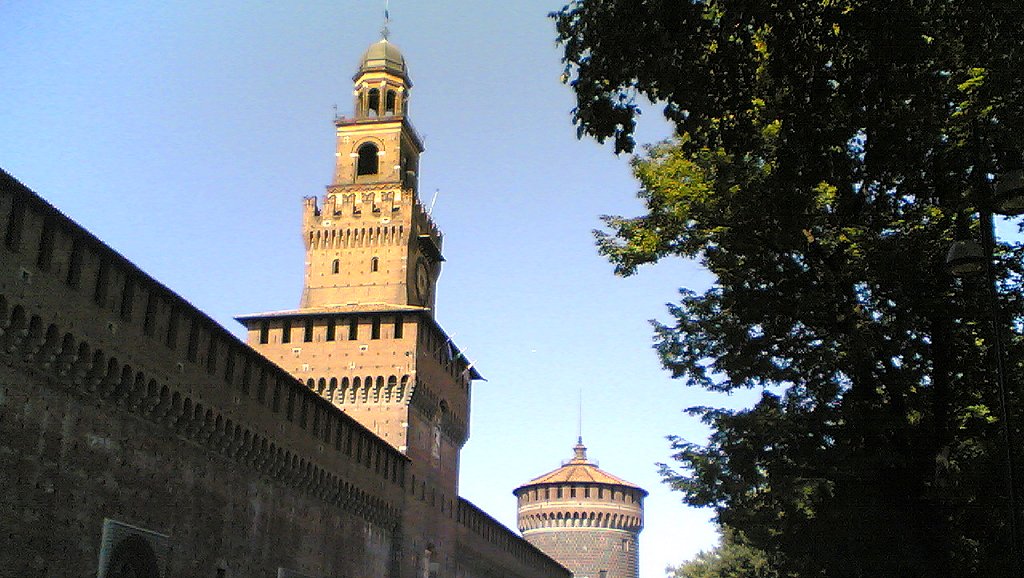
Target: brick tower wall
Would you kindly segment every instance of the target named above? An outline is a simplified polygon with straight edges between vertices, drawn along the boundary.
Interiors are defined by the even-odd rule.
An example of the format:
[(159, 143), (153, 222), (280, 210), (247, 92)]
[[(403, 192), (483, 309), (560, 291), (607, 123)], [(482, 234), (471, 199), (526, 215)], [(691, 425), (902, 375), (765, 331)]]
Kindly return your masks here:
[[(558, 561), (572, 571), (575, 578), (638, 578), (638, 560), (637, 535), (627, 531), (607, 529), (589, 529), (573, 528), (557, 530), (553, 529), (529, 532), (524, 536), (529, 542)], [(603, 570), (608, 574), (602, 575)]]

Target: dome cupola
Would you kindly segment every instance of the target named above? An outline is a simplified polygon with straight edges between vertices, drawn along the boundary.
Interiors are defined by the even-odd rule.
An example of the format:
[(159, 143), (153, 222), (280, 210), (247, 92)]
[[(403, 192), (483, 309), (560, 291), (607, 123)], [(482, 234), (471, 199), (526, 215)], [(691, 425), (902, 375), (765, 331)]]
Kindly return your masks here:
[(357, 119), (368, 119), (405, 116), (409, 94), (412, 83), (408, 76), (405, 60), (397, 46), (384, 38), (369, 47), (362, 56), (357, 73), (354, 77), (355, 114)]
[(384, 38), (369, 46), (361, 58), (358, 70), (354, 78), (354, 81), (367, 72), (382, 72), (401, 77), (406, 83), (407, 87), (412, 85), (408, 78), (405, 59), (398, 47), (388, 39)]

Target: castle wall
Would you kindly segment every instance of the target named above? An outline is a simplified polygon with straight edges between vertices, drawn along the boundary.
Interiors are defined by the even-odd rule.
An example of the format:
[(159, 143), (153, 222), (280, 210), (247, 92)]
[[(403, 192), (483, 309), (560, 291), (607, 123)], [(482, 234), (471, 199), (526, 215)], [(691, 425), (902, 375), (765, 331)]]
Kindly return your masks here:
[(571, 578), (573, 574), (553, 560), (548, 553), (543, 552), (526, 540), (520, 537), (465, 499), (460, 498), (455, 515), (458, 526), (458, 563), (454, 576), (458, 578), (521, 578), (547, 576), (557, 578)]
[[(0, 533), (0, 566), (16, 575), (91, 576), (110, 549), (104, 545), (104, 528), (113, 520), (148, 536), (162, 564), (162, 576), (324, 576), (424, 576), (568, 578), (567, 570), (451, 491), (458, 465), (442, 471), (442, 484), (414, 477), (407, 457), (335, 407), (316, 388), (300, 382), (240, 341), (0, 170), (0, 480), (0, 511), (5, 512)], [(446, 394), (468, 406), (468, 366), (432, 320), (422, 319), (411, 336), (426, 345), (419, 363), (426, 383), (457, 383), (461, 390)], [(439, 423), (445, 438), (456, 447), (466, 438), (465, 424), (443, 416)], [(417, 413), (436, 412), (440, 401), (421, 392)]]
[(90, 395), (78, 395), (62, 384), (5, 365), (0, 372), (0, 414), (0, 449), (5, 467), (0, 468), (0, 508), (5, 517), (0, 563), (11, 576), (88, 576), (96, 573), (104, 520), (110, 518), (168, 536), (169, 549), (163, 576), (215, 576), (218, 569), (229, 571), (231, 576), (275, 576), (280, 567), (312, 576), (387, 576), (395, 544), (390, 515), (371, 523), (358, 512), (357, 501), (369, 501), (347, 485), (344, 489), (319, 486), (282, 464), (268, 468), (230, 454), (231, 449), (173, 435), (165, 427)]
[(275, 575), (280, 568), (311, 576), (394, 576), (407, 463), (404, 456), (242, 344), (207, 317), (136, 268), (7, 175), (0, 175), (0, 347), (0, 510), (5, 513), (0, 534), (0, 566), (15, 575), (92, 576), (100, 558), (104, 520), (108, 518), (163, 535), (165, 576), (237, 576)]

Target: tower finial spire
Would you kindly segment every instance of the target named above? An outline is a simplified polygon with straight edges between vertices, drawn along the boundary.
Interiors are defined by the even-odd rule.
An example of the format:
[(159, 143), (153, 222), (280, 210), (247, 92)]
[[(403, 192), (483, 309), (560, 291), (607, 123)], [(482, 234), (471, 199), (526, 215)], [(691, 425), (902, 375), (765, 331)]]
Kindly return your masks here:
[(582, 423), (583, 419), (582, 402), (582, 387), (579, 388), (578, 395), (578, 426), (577, 430), (578, 436), (578, 443), (582, 445)]
[(390, 24), (389, 4), (389, 0), (385, 0), (384, 17), (384, 22), (382, 27), (381, 32), (382, 39), (386, 40), (389, 38), (390, 32), (389, 24)]
[(574, 452), (574, 457), (570, 461), (570, 463), (587, 463), (586, 446), (583, 445), (581, 437), (573, 448)]
[(583, 443), (582, 434), (582, 423), (583, 419), (582, 402), (582, 387), (580, 387), (578, 391), (578, 410), (577, 433), (577, 442), (573, 449), (574, 451), (574, 456), (572, 460), (569, 461), (572, 463), (587, 463), (586, 448)]

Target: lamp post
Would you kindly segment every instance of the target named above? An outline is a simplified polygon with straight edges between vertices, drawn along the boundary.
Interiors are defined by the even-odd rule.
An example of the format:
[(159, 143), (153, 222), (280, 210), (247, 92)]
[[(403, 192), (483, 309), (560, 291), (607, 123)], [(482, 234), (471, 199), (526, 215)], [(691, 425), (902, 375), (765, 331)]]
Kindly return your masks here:
[(991, 186), (982, 175), (978, 174), (979, 209), (981, 244), (968, 240), (957, 241), (951, 246), (946, 259), (947, 272), (960, 278), (985, 272), (994, 352), (1002, 440), (1005, 452), (1005, 471), (1011, 538), (1011, 569), (1017, 576), (1021, 561), (1021, 548), (1019, 522), (1020, 511), (1016, 489), (1016, 471), (1014, 453), (1011, 443), (1010, 415), (1005, 380), (1003, 330), (998, 300), (998, 290), (994, 263), (995, 251), (995, 233), (993, 211), (1003, 215), (1012, 216), (1024, 214), (1024, 171), (1019, 170), (1008, 173)]

